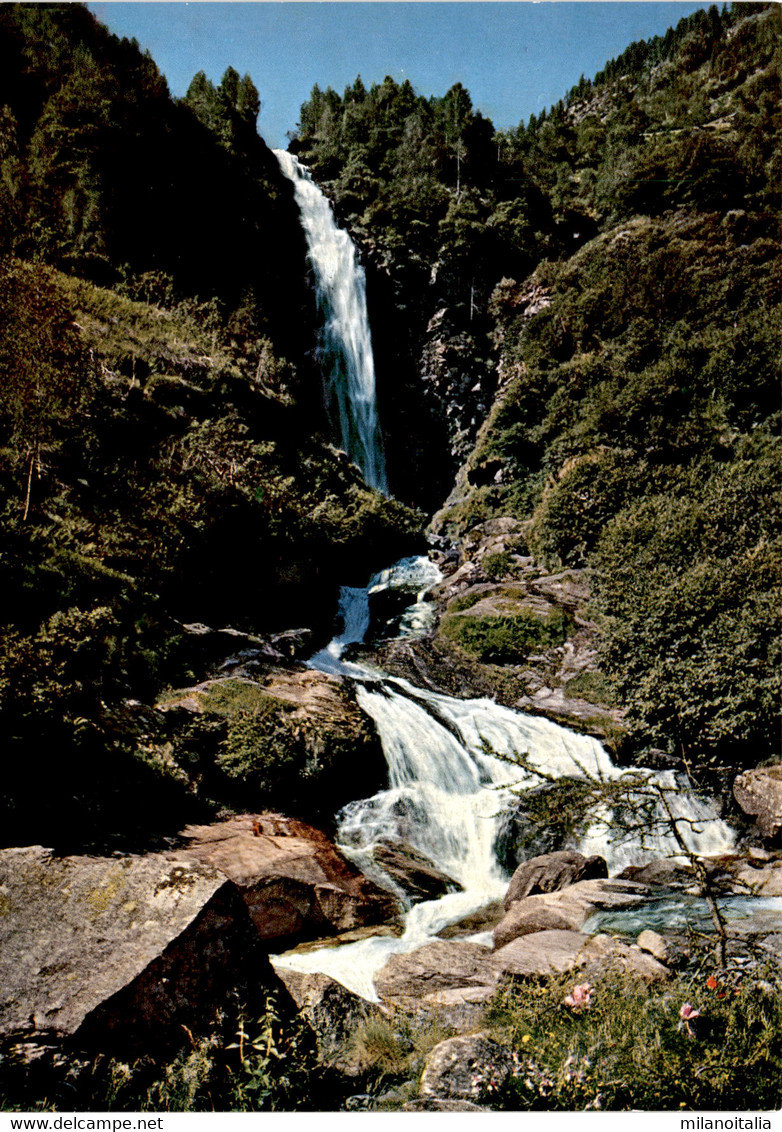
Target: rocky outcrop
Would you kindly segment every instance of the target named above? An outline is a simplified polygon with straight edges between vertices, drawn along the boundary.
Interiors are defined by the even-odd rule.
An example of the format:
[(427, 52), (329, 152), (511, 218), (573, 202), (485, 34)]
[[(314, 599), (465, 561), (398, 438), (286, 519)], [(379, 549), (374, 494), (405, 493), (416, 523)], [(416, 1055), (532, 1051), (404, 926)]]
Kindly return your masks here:
[(372, 856), (376, 862), (413, 902), (434, 899), (449, 892), (461, 891), (461, 887), (455, 880), (436, 868), (429, 858), (411, 846), (403, 842), (381, 842), (373, 847)]
[(432, 315), (426, 333), (426, 340), (420, 357), (419, 368), (424, 395), (442, 417), (444, 412), (449, 446), (455, 469), (471, 450), (476, 434), (486, 415), (496, 387), (496, 377), (492, 366), (487, 363), (481, 346), (467, 329), (461, 327), (451, 308), (443, 307)]
[(243, 651), (224, 661), (223, 674), (165, 695), (156, 703), (156, 725), (143, 745), (149, 756), (156, 752), (163, 769), (188, 785), (190, 793), (207, 801), (217, 800), (235, 810), (241, 807), (288, 808), (319, 821), (330, 820), (340, 808), (357, 797), (370, 796), (387, 784), (387, 768), (378, 736), (369, 718), (358, 707), (353, 686), (339, 677), (298, 666), (266, 666)]
[(560, 851), (535, 857), (520, 864), (513, 875), (505, 899), (505, 908), (509, 909), (514, 902), (530, 895), (553, 892), (569, 886), (582, 880), (608, 877), (608, 872), (605, 860), (598, 856), (585, 857), (578, 852)]
[(771, 766), (761, 767), (747, 771), (737, 777), (733, 786), (734, 797), (743, 811), (748, 815), (756, 819), (758, 829), (764, 838), (773, 843), (779, 843), (782, 838), (782, 762)]
[[(434, 519), (429, 534), (435, 548), (431, 553), (447, 576), (431, 592), (443, 620), (433, 640), (395, 642), (382, 650), (378, 659), (386, 671), (419, 681), (431, 689), (458, 695), (490, 695), (507, 706), (538, 713), (616, 745), (624, 732), (622, 711), (614, 705), (597, 664), (596, 627), (588, 615), (590, 591), (587, 571), (573, 568), (552, 575), (531, 556), (526, 544), (529, 524), (508, 516), (496, 516), (461, 533), (457, 560), (449, 537), (441, 516)], [(453, 642), (461, 636), (458, 623), (480, 619), (534, 615), (544, 621), (562, 609), (567, 614), (565, 639), (495, 664), (485, 663)]]
[(208, 1032), (231, 995), (260, 1013), (263, 996), (276, 989), (287, 998), (263, 952), (241, 896), (222, 872), (185, 857), (153, 855), (115, 858), (55, 857), (49, 850), (37, 847), (0, 852), (0, 1034), (5, 1042), (41, 1043), (68, 1038), (82, 1047), (150, 1053), (185, 1041), (186, 1028), (195, 1034)]
[(279, 967), (277, 972), (299, 1010), (310, 1026), (315, 1036), (319, 1061), (348, 1076), (356, 1076), (366, 1068), (352, 1041), (358, 1027), (369, 1020), (380, 1017), (380, 1009), (350, 991), (341, 984), (325, 974), (300, 972)]
[(189, 844), (177, 855), (222, 871), (240, 888), (262, 942), (272, 950), (282, 950), (304, 940), (333, 935), (394, 919), (399, 909), (396, 900), (362, 874), (342, 856), (322, 831), (279, 814), (242, 815), (212, 825), (187, 827), (183, 834)]
[(488, 1100), (501, 1094), (507, 1085), (513, 1071), (514, 1064), (511, 1050), (481, 1033), (447, 1039), (434, 1047), (427, 1060), (421, 1081), (420, 1092), (421, 1099), (478, 1102)]
[(377, 993), (383, 1002), (418, 1005), (422, 1003), (434, 1004), (441, 993), (460, 989), (479, 990), (480, 994), (491, 994), (496, 984), (496, 976), (486, 962), (491, 953), (489, 949), (476, 945), (442, 941), (429, 944), (405, 954), (393, 955), (375, 976), (374, 982)]

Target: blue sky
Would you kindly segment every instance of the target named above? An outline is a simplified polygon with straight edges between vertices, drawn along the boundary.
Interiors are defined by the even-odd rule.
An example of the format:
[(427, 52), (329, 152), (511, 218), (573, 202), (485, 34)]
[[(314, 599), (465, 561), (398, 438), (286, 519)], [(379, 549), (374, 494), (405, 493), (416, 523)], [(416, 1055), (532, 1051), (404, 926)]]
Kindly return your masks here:
[(441, 95), (458, 80), (470, 91), (474, 104), (500, 128), (513, 126), (556, 101), (584, 74), (590, 77), (633, 40), (661, 34), (685, 15), (708, 4), (638, 0), (634, 2), (529, 2), (525, 0), (469, 2), (300, 2), (293, 0), (270, 2), (111, 2), (89, 3), (94, 14), (116, 34), (136, 38), (149, 51), (166, 77), (173, 95), (182, 96), (198, 69), (217, 82), (229, 65), (252, 76), (263, 102), (258, 130), (272, 147), (286, 146), (286, 132), (295, 128), (301, 106), (315, 83), (341, 91), (360, 73), (367, 86), (389, 74), (399, 82), (408, 77), (420, 95)]

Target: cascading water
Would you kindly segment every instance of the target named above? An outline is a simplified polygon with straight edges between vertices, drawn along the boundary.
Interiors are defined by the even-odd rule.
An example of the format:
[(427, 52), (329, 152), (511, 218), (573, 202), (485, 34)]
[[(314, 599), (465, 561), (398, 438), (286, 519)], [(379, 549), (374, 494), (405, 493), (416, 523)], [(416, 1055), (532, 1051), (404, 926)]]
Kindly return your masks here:
[[(409, 909), (402, 938), (375, 937), (339, 947), (276, 957), (277, 966), (327, 973), (368, 999), (376, 999), (373, 976), (393, 953), (409, 951), (431, 940), (442, 928), (502, 897), (507, 883), (495, 852), (502, 822), (516, 792), (562, 776), (613, 781), (627, 773), (615, 767), (597, 740), (570, 732), (545, 719), (523, 715), (484, 699), (459, 700), (423, 689), (343, 657), (348, 645), (362, 641), (370, 626), (370, 595), (397, 588), (417, 595), (399, 621), (398, 636), (415, 636), (425, 632), (434, 612), (423, 596), (442, 576), (427, 558), (406, 559), (375, 576), (365, 589), (343, 587), (340, 600), (341, 634), (308, 661), (311, 667), (354, 680), (359, 705), (374, 721), (388, 764), (389, 786), (374, 797), (350, 803), (338, 817), (338, 843), (368, 875), (403, 895), (373, 859), (372, 848), (382, 841), (403, 841), (412, 845), (461, 886), (461, 890)], [(328, 408), (339, 426), (343, 446), (371, 486), (386, 491), (384, 459), (376, 411), (374, 368), (366, 310), (364, 276), (348, 234), (338, 229), (328, 201), (293, 155), (275, 150), (282, 171), (293, 183), (308, 245), (323, 322), (318, 343)], [(601, 853), (613, 871), (651, 857), (676, 855), (681, 849), (669, 830), (672, 817), (681, 819), (682, 836), (690, 850), (703, 856), (730, 850), (733, 836), (709, 806), (680, 790), (673, 774), (638, 773), (630, 789), (663, 792), (653, 845), (623, 841), (618, 816), (604, 805), (577, 846), (585, 853)], [(523, 768), (512, 759), (524, 755)]]
[[(485, 699), (460, 700), (424, 689), (342, 657), (348, 644), (361, 640), (369, 625), (369, 594), (398, 585), (425, 592), (440, 574), (428, 559), (408, 559), (372, 579), (367, 589), (343, 588), (340, 606), (344, 627), (342, 634), (308, 662), (312, 667), (351, 678), (356, 683), (358, 704), (374, 721), (389, 766), (389, 787), (373, 797), (348, 804), (339, 816), (337, 842), (359, 867), (391, 889), (395, 887), (373, 861), (372, 848), (382, 841), (407, 841), (462, 886), (463, 891), (416, 905), (408, 912), (402, 938), (377, 937), (336, 948), (280, 957), (275, 962), (294, 969), (325, 972), (366, 998), (376, 999), (372, 978), (392, 953), (408, 951), (427, 942), (446, 926), (502, 897), (508, 881), (497, 860), (496, 849), (500, 828), (516, 790), (537, 787), (544, 779), (568, 777), (614, 780), (627, 773), (615, 767), (597, 739), (573, 733), (543, 718), (524, 715)], [(685, 838), (692, 850), (703, 856), (728, 851), (734, 842), (728, 827), (717, 819), (711, 807), (679, 789), (672, 775), (644, 772), (647, 783), (662, 787), (675, 815), (684, 819)], [(678, 853), (680, 848), (662, 820), (651, 844), (626, 843), (606, 812), (602, 814), (577, 846), (582, 852), (603, 854), (612, 872), (628, 864)], [(402, 631), (412, 636), (425, 623), (423, 593), (419, 592)], [(527, 757), (524, 770), (509, 759), (518, 753)]]
[(321, 324), (319, 329), (318, 358), (323, 377), (327, 412), (339, 434), (341, 445), (360, 470), (369, 485), (385, 493), (387, 489), (384, 452), (376, 408), (374, 362), (367, 314), (365, 276), (349, 234), (337, 226), (330, 203), (295, 156), (285, 151), (274, 150), (281, 170), (292, 181), (308, 247), (314, 277)]

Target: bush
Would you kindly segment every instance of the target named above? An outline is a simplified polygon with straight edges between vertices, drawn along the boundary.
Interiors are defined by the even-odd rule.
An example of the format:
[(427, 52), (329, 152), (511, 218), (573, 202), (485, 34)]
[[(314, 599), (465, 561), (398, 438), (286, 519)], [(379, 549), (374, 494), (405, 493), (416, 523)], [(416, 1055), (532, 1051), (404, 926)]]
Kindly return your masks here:
[(575, 677), (567, 682), (565, 686), (565, 693), (568, 697), (581, 699), (593, 704), (609, 707), (616, 707), (617, 701), (603, 672), (586, 670), (580, 673)]
[(493, 553), (486, 554), (481, 561), (481, 566), (486, 576), (493, 581), (500, 581), (512, 572), (512, 557), (510, 551), (505, 550)]
[(561, 609), (555, 609), (546, 618), (526, 609), (512, 616), (466, 617), (462, 615), (444, 617), (439, 630), (448, 639), (484, 663), (505, 664), (521, 663), (527, 655), (564, 643), (571, 623), (569, 616)]

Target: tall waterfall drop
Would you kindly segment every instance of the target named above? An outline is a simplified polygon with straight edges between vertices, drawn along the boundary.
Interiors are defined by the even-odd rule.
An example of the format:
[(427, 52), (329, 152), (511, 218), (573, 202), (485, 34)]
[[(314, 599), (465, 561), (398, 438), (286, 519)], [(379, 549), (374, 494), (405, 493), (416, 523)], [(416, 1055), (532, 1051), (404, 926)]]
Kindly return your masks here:
[(320, 318), (318, 356), (323, 376), (327, 411), (339, 433), (342, 446), (371, 487), (387, 493), (385, 460), (376, 407), (374, 363), (367, 312), (365, 274), (358, 260), (355, 247), (348, 233), (338, 227), (330, 203), (295, 156), (281, 150), (274, 150), (282, 172), (293, 184), (314, 274)]

